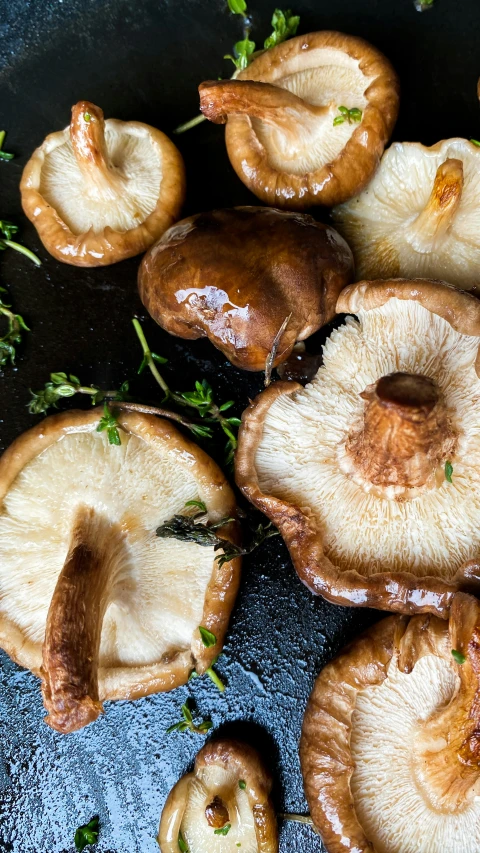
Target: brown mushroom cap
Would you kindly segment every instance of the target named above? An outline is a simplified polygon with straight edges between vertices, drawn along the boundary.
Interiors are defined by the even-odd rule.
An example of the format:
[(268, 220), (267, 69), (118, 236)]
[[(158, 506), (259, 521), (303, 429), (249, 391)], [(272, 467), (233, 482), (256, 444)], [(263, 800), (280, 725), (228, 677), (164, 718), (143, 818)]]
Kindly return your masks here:
[(89, 102), (80, 100), (73, 108), (71, 124), (62, 131), (50, 134), (34, 152), (24, 169), (20, 186), (24, 212), (34, 224), (45, 247), (56, 259), (74, 265), (91, 267), (112, 264), (145, 251), (178, 217), (185, 193), (185, 172), (182, 157), (173, 143), (161, 131), (140, 122), (111, 119), (104, 121), (102, 109)]
[(407, 618), (399, 616), (386, 618), (358, 638), (322, 670), (317, 679), (306, 710), (300, 746), (301, 764), (309, 810), (329, 853), (434, 853), (447, 850), (456, 853), (476, 853), (480, 843), (479, 696), (480, 605), (474, 597), (460, 593), (454, 596), (448, 624), (431, 615)]
[(337, 303), (337, 312), (358, 314), (332, 333), (324, 349), (324, 364), (306, 389), (293, 382), (279, 382), (264, 391), (243, 414), (236, 457), (236, 481), (246, 496), (277, 525), (284, 538), (300, 578), (313, 591), (336, 603), (373, 607), (405, 613), (430, 612), (446, 618), (454, 591), (478, 582), (480, 554), (480, 441), (477, 427), (480, 417), (480, 301), (441, 282), (392, 280), (381, 282), (365, 282), (345, 288)]
[[(295, 37), (263, 53), (232, 81), (213, 81), (200, 85), (200, 104), (202, 112), (212, 121), (226, 123), (226, 142), (230, 161), (241, 180), (265, 203), (283, 208), (301, 210), (316, 204), (331, 206), (352, 197), (369, 181), (379, 162), (396, 120), (399, 106), (399, 82), (391, 64), (380, 52), (362, 39), (336, 32), (326, 31)], [(334, 125), (339, 106), (362, 111), (361, 121), (346, 121)]]
[(140, 267), (138, 280), (141, 299), (154, 320), (170, 333), (189, 339), (207, 337), (235, 365), (244, 369), (258, 371), (263, 370), (278, 333), (288, 317), (288, 322), (279, 342), (275, 365), (285, 360), (298, 340), (304, 340), (334, 316), (336, 300), (340, 291), (351, 279), (353, 271), (351, 253), (347, 245), (332, 228), (318, 223), (310, 216), (254, 207), (241, 207), (200, 214), (181, 221), (171, 228), (147, 254)]
[[(263, 765), (257, 753), (250, 745), (232, 740), (218, 740), (209, 743), (201, 749), (196, 758), (193, 772), (184, 776), (170, 792), (162, 813), (158, 841), (162, 853), (178, 853), (180, 835), (191, 853), (235, 853), (240, 848), (247, 853), (278, 853), (278, 838), (276, 816), (269, 796), (272, 786), (272, 778)], [(227, 829), (225, 834), (215, 833), (220, 829)]]
[[(50, 417), (18, 438), (0, 459), (0, 645), (14, 661), (42, 676), (45, 703), (50, 715), (47, 722), (62, 733), (79, 728), (99, 716), (104, 699), (132, 699), (185, 684), (193, 668), (203, 674), (221, 648), (239, 583), (240, 560), (236, 559), (220, 567), (212, 548), (156, 537), (156, 528), (183, 508), (189, 499), (203, 500), (210, 518), (217, 521), (235, 514), (234, 496), (221, 471), (205, 453), (178, 432), (169, 421), (142, 414), (121, 412), (118, 420), (122, 445), (113, 447), (97, 428), (103, 410), (72, 411)], [(216, 636), (216, 645), (206, 649), (197, 630), (201, 624)], [(221, 535), (235, 542), (235, 523), (223, 526)]]

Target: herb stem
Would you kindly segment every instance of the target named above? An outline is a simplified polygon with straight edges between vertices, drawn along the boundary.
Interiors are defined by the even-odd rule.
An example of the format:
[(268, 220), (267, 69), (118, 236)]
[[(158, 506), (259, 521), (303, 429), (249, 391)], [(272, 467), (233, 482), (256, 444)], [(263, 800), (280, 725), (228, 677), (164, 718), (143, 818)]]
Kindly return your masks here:
[[(122, 402), (115, 402), (116, 408), (147, 414), (149, 414), (174, 420), (186, 427), (190, 429), (195, 426), (195, 424), (178, 414), (169, 410), (152, 406), (145, 405), (137, 403), (126, 402), (120, 401)], [(113, 404), (114, 401), (111, 399), (115, 393), (107, 392), (105, 396), (110, 397), (109, 404)]]
[(8, 240), (10, 239), (1, 238), (1, 242), (6, 246), (22, 254), (34, 262), (38, 266), (42, 265), (40, 259), (30, 250), (24, 246), (14, 241)]
[(201, 112), (199, 115), (192, 119), (180, 125), (172, 131), (173, 133), (178, 135), (183, 133), (206, 121), (206, 117)]
[(142, 328), (140, 323), (137, 318), (133, 318), (132, 322), (143, 351), (145, 361), (155, 379), (162, 389), (167, 397), (175, 397), (171, 392), (167, 384), (159, 372), (152, 357), (152, 354)]
[(310, 816), (305, 816), (296, 814), (288, 813), (279, 813), (278, 817), (283, 820), (292, 821), (304, 824), (310, 826), (318, 835), (318, 832), (312, 819)]
[(204, 673), (210, 678), (213, 683), (218, 689), (222, 694), (225, 690), (225, 685), (222, 681), (218, 675), (214, 670), (213, 667), (209, 667)]

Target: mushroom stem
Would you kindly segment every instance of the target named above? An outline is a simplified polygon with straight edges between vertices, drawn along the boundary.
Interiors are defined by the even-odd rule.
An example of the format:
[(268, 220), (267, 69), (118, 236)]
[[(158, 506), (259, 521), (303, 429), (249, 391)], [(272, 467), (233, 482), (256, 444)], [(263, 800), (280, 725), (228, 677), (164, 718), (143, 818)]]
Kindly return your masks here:
[(43, 651), (42, 673), (43, 679), (42, 689), (45, 707), (48, 712), (45, 722), (58, 732), (67, 733), (80, 729), (97, 718), (103, 710), (98, 691), (98, 662), (103, 619), (107, 607), (115, 569), (119, 562), (119, 553), (124, 544), (121, 530), (114, 528), (92, 509), (82, 506), (77, 512), (68, 553), (49, 607)]
[(451, 648), (465, 659), (457, 668), (460, 681), (459, 689), (448, 706), (435, 714), (425, 723), (414, 741), (414, 765), (419, 785), (434, 807), (440, 811), (455, 813), (468, 807), (475, 796), (480, 793), (480, 605), (475, 597), (459, 592), (454, 598), (450, 612), (449, 631)]
[(313, 137), (318, 134), (319, 119), (333, 115), (333, 103), (322, 106), (313, 106), (284, 88), (265, 83), (250, 81), (230, 80), (232, 81), (206, 81), (199, 86), (201, 112), (211, 121), (218, 124), (225, 124), (230, 114), (244, 114), (273, 126), (285, 137), (290, 145), (297, 146), (301, 129), (302, 143), (305, 146), (305, 133)]
[(360, 395), (366, 402), (362, 427), (349, 435), (345, 446), (346, 454), (355, 474), (368, 483), (380, 487), (392, 486), (413, 489), (433, 483), (440, 464), (453, 455), (455, 435), (450, 424), (448, 413), (439, 390), (433, 381), (425, 376), (398, 372), (385, 376), (369, 387)]
[(70, 126), (70, 136), (73, 149), (78, 165), (85, 179), (85, 188), (87, 193), (106, 200), (116, 198), (124, 193), (124, 182), (121, 176), (109, 162), (105, 139), (105, 124), (103, 111), (91, 102), (85, 101), (80, 101), (72, 107), (72, 114)]
[(205, 810), (205, 815), (208, 825), (216, 829), (222, 828), (229, 823), (230, 819), (228, 808), (219, 796), (215, 796), (213, 800), (208, 804)]
[(451, 226), (459, 205), (461, 198), (464, 180), (463, 171), (463, 164), (461, 160), (450, 158), (438, 167), (433, 186), (427, 205), (411, 224), (406, 232), (406, 238), (408, 242), (417, 252), (428, 253), (434, 250), (436, 241), (442, 238)]

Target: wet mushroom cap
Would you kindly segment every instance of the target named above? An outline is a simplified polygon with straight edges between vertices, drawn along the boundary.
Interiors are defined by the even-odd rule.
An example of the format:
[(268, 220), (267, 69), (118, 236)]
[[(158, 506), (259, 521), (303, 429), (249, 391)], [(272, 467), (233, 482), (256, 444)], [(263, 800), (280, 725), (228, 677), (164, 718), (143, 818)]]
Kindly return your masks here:
[(318, 32), (293, 38), (263, 53), (232, 81), (208, 81), (199, 87), (201, 111), (212, 121), (226, 124), (226, 142), (230, 161), (241, 180), (265, 203), (283, 208), (301, 210), (316, 204), (331, 206), (347, 199), (360, 191), (373, 175), (397, 118), (399, 102), (399, 86), (396, 74), (389, 62), (380, 52), (362, 39), (336, 32)]
[(479, 346), (480, 342), (480, 304), (476, 298), (439, 282), (394, 280), (351, 285), (342, 292), (336, 305), (339, 313), (356, 314), (332, 333), (324, 348), (323, 365), (306, 389), (294, 382), (279, 382), (264, 391), (243, 415), (236, 461), (236, 481), (246, 496), (278, 526), (286, 542), (299, 576), (312, 591), (336, 602), (409, 613), (429, 611), (446, 618), (454, 590), (478, 581), (480, 553), (480, 441), (477, 427), (480, 416)]
[(145, 251), (178, 217), (185, 193), (185, 172), (181, 155), (165, 134), (150, 126), (137, 121), (104, 120), (102, 109), (89, 102), (80, 100), (72, 109), (71, 124), (62, 131), (50, 134), (34, 153), (24, 169), (20, 187), (24, 212), (34, 224), (45, 247), (58, 260), (78, 266), (97, 266), (111, 264)]
[(170, 792), (162, 813), (158, 841), (162, 853), (178, 853), (180, 837), (190, 853), (235, 853), (239, 848), (246, 853), (278, 853), (278, 838), (276, 816), (269, 796), (272, 786), (272, 780), (254, 749), (247, 744), (232, 740), (217, 740), (207, 744), (197, 755), (193, 772), (184, 776)]
[(359, 196), (333, 210), (335, 222), (353, 249), (359, 278), (386, 278), (401, 275), (408, 278), (425, 277), (444, 280), (464, 290), (480, 291), (480, 190), (478, 176), (480, 169), (480, 149), (469, 141), (458, 138), (440, 142), (429, 148), (417, 143), (394, 143), (385, 154), (373, 180)]
[[(212, 547), (156, 537), (156, 528), (176, 513), (183, 512), (187, 500), (201, 500), (206, 504), (209, 518), (217, 521), (235, 514), (235, 499), (221, 471), (205, 453), (183, 436), (169, 422), (148, 415), (122, 412), (119, 417), (121, 446), (110, 446), (104, 432), (97, 431), (101, 410), (73, 411), (51, 417), (18, 438), (0, 460), (0, 646), (19, 664), (42, 676), (49, 724), (61, 732), (77, 729), (99, 715), (103, 699), (131, 699), (185, 684), (194, 667), (202, 674), (220, 651), (239, 582), (239, 559), (220, 567)], [(216, 636), (216, 645), (206, 649), (197, 630), (201, 624)], [(236, 539), (234, 523), (221, 527), (225, 538)]]
[(480, 846), (479, 693), (479, 670), (480, 608), (477, 599), (459, 592), (454, 598), (448, 623), (428, 614), (408, 618), (397, 616), (382, 620), (357, 639), (321, 671), (312, 691), (304, 717), (300, 754), (305, 791), (312, 818), (321, 835), (328, 853), (436, 853), (449, 850), (453, 853), (476, 853)]
[(351, 252), (344, 240), (331, 227), (318, 223), (310, 216), (254, 207), (240, 207), (195, 215), (176, 224), (149, 250), (140, 267), (138, 282), (141, 299), (154, 320), (168, 332), (189, 339), (207, 337), (236, 367), (257, 371), (263, 370), (284, 322), (288, 321), (277, 343), (275, 365), (286, 359), (297, 341), (304, 340), (333, 317), (338, 294), (351, 279), (353, 272)]

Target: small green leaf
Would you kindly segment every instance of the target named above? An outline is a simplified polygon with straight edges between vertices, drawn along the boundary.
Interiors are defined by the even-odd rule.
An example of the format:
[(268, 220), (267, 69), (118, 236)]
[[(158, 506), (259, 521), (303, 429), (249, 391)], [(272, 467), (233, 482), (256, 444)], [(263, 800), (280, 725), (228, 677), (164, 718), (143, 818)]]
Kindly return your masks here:
[(62, 372), (59, 372), (55, 373), (51, 373), (50, 375), (50, 379), (54, 384), (59, 385), (64, 384), (62, 383), (68, 382), (68, 378), (66, 373)]
[(445, 477), (447, 481), (447, 482), (452, 483), (453, 466), (449, 460), (445, 464)]
[(247, 5), (245, 0), (227, 0), (229, 9), (233, 14), (239, 14), (244, 16), (247, 9)]
[(210, 720), (206, 720), (201, 722), (197, 727), (196, 725), (196, 730), (200, 733), (205, 734), (210, 730), (212, 729), (213, 725), (213, 724)]
[(121, 446), (121, 440), (117, 422), (118, 414), (109, 409), (107, 402), (105, 400), (104, 407), (104, 415), (100, 420), (97, 427), (97, 432), (101, 432), (106, 431), (108, 439), (110, 445)]
[(180, 853), (189, 853), (189, 850), (187, 845), (181, 832), (182, 831), (179, 831), (178, 836), (178, 847), (180, 851)]
[(358, 108), (354, 107), (350, 109), (347, 107), (342, 105), (337, 107), (340, 115), (334, 118), (333, 123), (334, 127), (335, 126), (342, 124), (346, 121), (350, 124), (353, 122), (360, 122), (362, 118), (363, 112)]
[(157, 354), (153, 352), (150, 353), (152, 359), (158, 363), (160, 364), (164, 364), (168, 363), (168, 359)]
[(189, 702), (188, 700), (181, 706), (182, 713), (185, 719), (190, 724), (193, 720), (192, 714), (189, 706)]
[(466, 658), (462, 653), (455, 649), (452, 649), (451, 652), (452, 656), (458, 665), (462, 665), (466, 662)]
[(244, 780), (240, 780), (239, 783), (239, 787), (241, 790), (245, 790), (247, 786), (246, 787), (246, 783)]
[(480, 141), (475, 139), (470, 139), (470, 142), (474, 145), (478, 147), (480, 147)]
[(345, 119), (341, 116), (338, 116), (334, 118), (333, 123), (334, 126), (337, 126), (344, 123)]
[(296, 34), (300, 20), (299, 16), (294, 16), (290, 10), (283, 11), (279, 9), (275, 9), (272, 18), (271, 23), (273, 27), (273, 33), (264, 41), (264, 48), (267, 50), (283, 42), (292, 36)]
[(190, 507), (190, 506), (198, 508), (201, 512), (206, 513), (207, 509), (206, 504), (202, 501), (198, 500), (192, 500), (185, 503), (185, 507)]
[(87, 112), (86, 111), (83, 115), (84, 121), (88, 123), (91, 121), (91, 115)]
[(217, 639), (215, 635), (211, 632), (202, 626), (199, 626), (199, 631), (204, 646), (207, 648), (213, 647), (217, 643)]
[(76, 385), (80, 386), (81, 384), (81, 383), (79, 378), (72, 374), (70, 374), (69, 377), (70, 382)]
[(231, 824), (229, 823), (224, 826), (224, 827), (217, 829), (214, 830), (214, 834), (220, 836), (226, 836), (230, 830), (231, 828)]
[(84, 850), (86, 846), (96, 844), (99, 833), (99, 819), (96, 815), (89, 823), (78, 828), (75, 833), (74, 840), (76, 850), (80, 852)]

